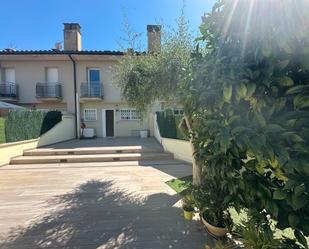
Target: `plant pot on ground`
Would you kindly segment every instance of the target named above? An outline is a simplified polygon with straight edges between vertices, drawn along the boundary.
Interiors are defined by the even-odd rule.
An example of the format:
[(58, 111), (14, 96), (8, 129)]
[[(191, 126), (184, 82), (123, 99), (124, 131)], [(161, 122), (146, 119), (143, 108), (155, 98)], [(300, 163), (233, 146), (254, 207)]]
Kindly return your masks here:
[(222, 237), (226, 235), (229, 231), (229, 227), (231, 226), (232, 222), (231, 218), (228, 212), (228, 211), (215, 210), (209, 209), (204, 209), (200, 214), (201, 219), (207, 230), (210, 234), (216, 237)]
[(206, 226), (208, 232), (212, 235), (216, 237), (220, 237), (225, 236), (232, 226), (232, 220), (228, 211), (227, 211), (230, 206), (230, 202), (228, 202), (226, 196), (230, 195), (229, 194), (227, 189), (222, 187), (222, 180), (215, 177), (204, 178), (202, 186), (194, 187), (191, 194), (193, 194), (197, 209), (200, 211), (200, 215), (202, 223)]
[(194, 204), (192, 196), (186, 195), (188, 196), (185, 196), (182, 200), (182, 205), (184, 218), (187, 220), (192, 220), (194, 212)]

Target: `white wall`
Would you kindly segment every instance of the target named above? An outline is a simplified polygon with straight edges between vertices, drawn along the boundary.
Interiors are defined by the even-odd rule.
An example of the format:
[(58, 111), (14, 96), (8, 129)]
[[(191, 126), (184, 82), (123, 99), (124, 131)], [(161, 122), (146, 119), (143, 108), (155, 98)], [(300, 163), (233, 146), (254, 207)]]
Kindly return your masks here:
[(51, 129), (44, 134), (39, 138), (38, 145), (37, 147), (41, 147), (47, 145), (65, 141), (70, 140), (75, 138), (75, 119), (73, 115), (62, 115), (62, 120)]
[(165, 151), (172, 153), (173, 153), (175, 158), (181, 160), (185, 161), (189, 163), (193, 163), (193, 154), (189, 141), (181, 140), (177, 139), (165, 138), (161, 137), (157, 123), (157, 117), (155, 114), (154, 121), (154, 136), (157, 140), (163, 147)]

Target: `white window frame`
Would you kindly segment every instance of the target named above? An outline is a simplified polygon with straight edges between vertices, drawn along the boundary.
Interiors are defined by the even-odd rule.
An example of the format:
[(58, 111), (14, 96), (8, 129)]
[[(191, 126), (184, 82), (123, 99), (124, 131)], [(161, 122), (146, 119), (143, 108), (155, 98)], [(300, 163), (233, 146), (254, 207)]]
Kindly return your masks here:
[[(132, 118), (133, 116), (133, 111), (139, 112), (135, 109), (129, 108), (122, 108), (124, 109), (120, 109), (120, 116), (120, 120), (125, 121), (134, 121), (141, 120), (141, 118)], [(121, 113), (124, 111), (128, 111), (129, 113), (129, 118), (127, 119), (122, 118), (122, 114)]]
[[(93, 108), (87, 108), (85, 109), (84, 110), (84, 116), (83, 114), (84, 118), (84, 121), (89, 122), (96, 122), (97, 120), (97, 109)], [(95, 113), (95, 120), (91, 119), (87, 119), (86, 116), (86, 112), (88, 111), (94, 111)]]
[[(173, 114), (176, 116), (183, 116), (184, 114), (184, 109), (182, 108), (173, 108)], [(177, 114), (175, 113), (178, 112)]]

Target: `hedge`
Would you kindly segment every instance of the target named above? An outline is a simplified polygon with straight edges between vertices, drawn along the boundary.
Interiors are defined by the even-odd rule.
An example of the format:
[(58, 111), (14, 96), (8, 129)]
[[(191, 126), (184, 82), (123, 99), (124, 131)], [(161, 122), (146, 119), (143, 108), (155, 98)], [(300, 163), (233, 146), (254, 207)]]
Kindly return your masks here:
[(46, 112), (38, 111), (10, 111), (5, 123), (5, 130), (6, 142), (13, 142), (25, 140), (33, 139), (37, 138), (52, 128), (56, 124), (61, 121), (62, 117), (61, 112), (55, 111)]
[(179, 125), (182, 119), (182, 116), (176, 116), (171, 112), (167, 110), (168, 111), (162, 112), (157, 112), (157, 121), (161, 137), (168, 138), (187, 140), (187, 136), (183, 133), (179, 127)]

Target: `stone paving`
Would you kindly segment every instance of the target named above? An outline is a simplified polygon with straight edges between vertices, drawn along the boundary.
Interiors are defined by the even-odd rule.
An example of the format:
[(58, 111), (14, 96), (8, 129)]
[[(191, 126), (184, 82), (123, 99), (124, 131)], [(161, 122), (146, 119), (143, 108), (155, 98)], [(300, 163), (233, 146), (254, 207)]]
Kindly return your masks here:
[[(135, 249), (161, 249), (170, 248), (193, 249), (203, 249), (205, 244), (211, 244), (212, 240), (206, 236), (201, 225), (198, 221), (187, 222), (181, 216), (180, 197), (164, 183), (171, 178), (184, 176), (191, 174), (191, 167), (181, 162), (177, 163), (171, 164), (145, 164), (122, 163), (90, 163), (31, 165), (31, 167), (22, 165), (10, 165), (0, 168), (0, 249), (66, 248)], [(69, 142), (65, 144), (60, 144), (56, 147), (71, 147), (67, 144), (75, 142)], [(98, 140), (92, 140), (98, 144)]]

